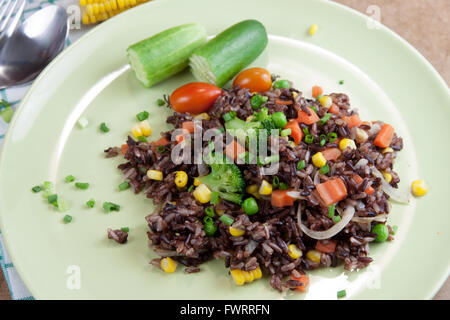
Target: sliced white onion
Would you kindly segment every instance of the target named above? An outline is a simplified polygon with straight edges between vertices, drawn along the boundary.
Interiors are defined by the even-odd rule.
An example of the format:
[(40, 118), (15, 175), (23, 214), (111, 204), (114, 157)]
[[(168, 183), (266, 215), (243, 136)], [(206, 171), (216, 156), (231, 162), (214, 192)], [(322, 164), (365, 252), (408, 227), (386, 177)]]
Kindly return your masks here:
[(386, 214), (382, 214), (372, 217), (356, 217), (356, 216), (351, 219), (351, 221), (359, 223), (369, 223), (373, 221), (380, 222), (385, 222), (387, 219), (388, 215)]
[(313, 181), (314, 185), (320, 184), (319, 173), (319, 171), (317, 171), (314, 176), (314, 177)]
[(381, 179), (382, 186), (382, 190), (393, 200), (399, 203), (406, 204), (410, 203), (409, 202), (409, 195), (407, 192), (403, 192), (391, 186), (384, 178), (381, 172), (375, 167), (371, 167), (372, 171), (372, 174), (376, 177)]
[(368, 160), (363, 158), (364, 159), (361, 159), (357, 162), (355, 166), (354, 166), (356, 170), (364, 168), (368, 163)]
[(292, 198), (302, 200), (307, 199), (303, 196), (301, 196), (301, 192), (303, 191), (291, 191), (287, 192), (287, 195)]
[(358, 200), (356, 205), (356, 209), (359, 210), (361, 210), (365, 208), (365, 205), (362, 201)]
[(310, 229), (303, 225), (301, 218), (301, 206), (299, 205), (297, 212), (298, 223), (300, 228), (305, 234), (314, 239), (319, 240), (329, 239), (341, 231), (351, 220), (354, 216), (355, 212), (355, 208), (352, 206), (348, 206), (344, 211), (341, 221), (340, 221), (327, 230), (323, 231), (315, 231)]

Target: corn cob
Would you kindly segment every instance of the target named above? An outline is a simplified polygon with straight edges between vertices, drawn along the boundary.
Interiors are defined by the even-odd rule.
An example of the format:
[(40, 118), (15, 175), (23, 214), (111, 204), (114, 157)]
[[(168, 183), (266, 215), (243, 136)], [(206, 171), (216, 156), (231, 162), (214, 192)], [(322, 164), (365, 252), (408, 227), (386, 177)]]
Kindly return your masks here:
[(83, 12), (82, 17), (82, 23), (86, 25), (93, 24), (106, 20), (128, 9), (136, 6), (145, 2), (152, 1), (150, 0), (80, 0), (79, 2)]

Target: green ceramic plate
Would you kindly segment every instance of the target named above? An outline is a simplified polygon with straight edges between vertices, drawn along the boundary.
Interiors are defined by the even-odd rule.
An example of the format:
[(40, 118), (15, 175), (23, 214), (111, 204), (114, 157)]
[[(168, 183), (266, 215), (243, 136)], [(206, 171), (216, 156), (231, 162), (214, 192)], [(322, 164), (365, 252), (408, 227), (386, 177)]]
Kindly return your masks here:
[[(156, 138), (159, 131), (166, 128), (165, 121), (169, 111), (156, 105), (155, 100), (193, 79), (188, 72), (145, 90), (126, 67), (125, 50), (130, 44), (174, 25), (195, 21), (203, 24), (212, 35), (243, 19), (254, 18), (263, 22), (271, 36), (268, 47), (253, 65), (267, 68), (274, 73), (291, 80), (308, 95), (313, 84), (320, 84), (329, 92), (346, 92), (365, 119), (381, 119), (393, 124), (406, 143), (395, 166), (402, 179), (400, 188), (406, 190), (413, 178), (425, 178), (431, 186), (429, 194), (421, 200), (412, 199), (409, 206), (394, 205), (388, 222), (400, 226), (395, 242), (371, 245), (371, 254), (376, 261), (368, 269), (352, 273), (339, 268), (312, 272), (308, 293), (289, 293), (285, 299), (336, 299), (337, 290), (347, 289), (347, 298), (364, 299), (431, 298), (448, 275), (449, 263), (450, 220), (448, 216), (448, 188), (449, 168), (446, 162), (450, 155), (447, 148), (450, 135), (448, 126), (450, 98), (448, 87), (426, 60), (406, 42), (386, 28), (369, 29), (366, 17), (330, 1), (245, 1), (174, 0), (156, 1), (126, 12), (100, 25), (60, 55), (37, 79), (17, 111), (2, 148), (0, 170), (0, 222), (7, 249), (22, 279), (35, 298), (88, 299), (104, 298), (123, 299), (242, 299), (280, 299), (280, 295), (269, 287), (268, 278), (242, 287), (234, 287), (221, 260), (206, 263), (199, 274), (185, 275), (181, 268), (174, 274), (166, 274), (148, 265), (152, 255), (147, 246), (145, 216), (152, 211), (152, 202), (141, 195), (117, 191), (122, 176), (116, 168), (121, 159), (105, 159), (102, 151), (109, 146), (121, 144), (135, 121), (135, 115), (146, 108), (150, 113), (150, 122)], [(73, 220), (70, 224), (62, 223), (63, 214), (51, 209), (40, 194), (33, 194), (29, 189), (45, 180), (54, 181), (58, 194), (67, 200)], [(107, 227), (130, 227), (129, 243), (121, 245), (106, 239)], [(79, 190), (63, 180), (69, 173), (91, 184), (87, 191)], [(101, 208), (102, 201), (113, 201), (123, 206), (119, 213), (105, 214)], [(81, 131), (75, 124), (81, 114), (89, 120), (89, 126)], [(319, 32), (312, 38), (306, 32), (313, 22), (319, 25)], [(97, 207), (88, 210), (84, 203), (91, 198), (97, 199)], [(112, 130), (103, 135), (98, 128), (105, 121)], [(346, 80), (344, 85), (337, 84), (340, 79)], [(78, 290), (76, 278), (80, 274)]]

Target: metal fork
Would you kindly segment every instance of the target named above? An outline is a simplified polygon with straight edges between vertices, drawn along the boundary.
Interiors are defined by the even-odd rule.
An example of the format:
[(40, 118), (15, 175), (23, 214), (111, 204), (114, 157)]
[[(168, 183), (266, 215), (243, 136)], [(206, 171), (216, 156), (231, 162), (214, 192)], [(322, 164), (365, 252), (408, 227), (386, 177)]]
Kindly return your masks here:
[[(26, 0), (0, 0), (0, 38), (6, 37), (10, 37), (15, 30), (19, 22), (24, 10), (26, 4)], [(12, 17), (12, 21), (10, 21)]]

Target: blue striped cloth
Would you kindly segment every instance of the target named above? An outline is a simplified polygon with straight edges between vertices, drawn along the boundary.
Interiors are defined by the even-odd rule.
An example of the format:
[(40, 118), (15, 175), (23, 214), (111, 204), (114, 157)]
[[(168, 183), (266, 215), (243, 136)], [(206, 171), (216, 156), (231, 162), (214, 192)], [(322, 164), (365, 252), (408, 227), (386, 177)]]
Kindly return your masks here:
[[(4, 245), (2, 235), (0, 230), (0, 265), (9, 288), (12, 299), (17, 300), (30, 300), (34, 299), (22, 281), (9, 257)], [(38, 10), (50, 4), (55, 4), (60, 5), (65, 8), (78, 4), (78, 0), (28, 0), (22, 17), (22, 21)], [(14, 109), (18, 106), (21, 100), (29, 88), (29, 84), (24, 86), (14, 87), (0, 90), (0, 95), (1, 99), (8, 101)], [(89, 28), (81, 26), (81, 29), (72, 28), (71, 30), (66, 45), (69, 45), (87, 31)], [(0, 149), (8, 126), (0, 116)], [(71, 14), (73, 11), (68, 10)]]

